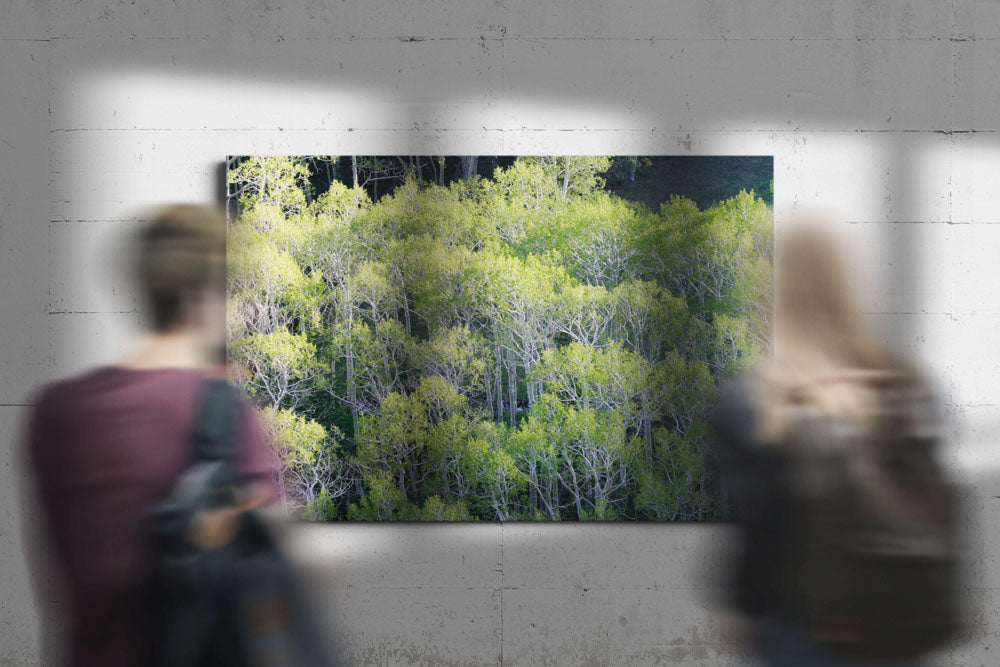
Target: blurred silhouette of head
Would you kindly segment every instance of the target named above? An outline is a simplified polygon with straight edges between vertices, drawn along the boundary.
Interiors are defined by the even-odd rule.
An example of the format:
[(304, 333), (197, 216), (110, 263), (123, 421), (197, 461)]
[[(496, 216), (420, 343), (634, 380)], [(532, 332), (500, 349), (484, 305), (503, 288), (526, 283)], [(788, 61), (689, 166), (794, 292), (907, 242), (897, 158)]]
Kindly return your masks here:
[(206, 348), (215, 351), (225, 342), (225, 263), (226, 219), (221, 209), (213, 206), (176, 204), (155, 212), (150, 223), (140, 231), (136, 240), (134, 269), (136, 279), (152, 316), (151, 329), (160, 334), (180, 333), (191, 334), (202, 340)]
[(773, 357), (763, 365), (761, 377), (766, 381), (761, 398), (765, 405), (765, 431), (773, 438), (778, 438), (782, 429), (782, 407), (794, 402), (811, 402), (837, 417), (864, 421), (872, 380), (900, 370), (898, 362), (869, 330), (863, 318), (855, 286), (860, 277), (859, 268), (850, 264), (843, 250), (844, 245), (828, 223), (810, 220), (791, 222), (776, 238)]
[(870, 340), (863, 324), (852, 278), (858, 275), (857, 267), (848, 267), (839, 239), (824, 222), (801, 222), (791, 225), (777, 237), (776, 247), (775, 318), (775, 358), (806, 357), (809, 365), (864, 366), (878, 363), (870, 346)]

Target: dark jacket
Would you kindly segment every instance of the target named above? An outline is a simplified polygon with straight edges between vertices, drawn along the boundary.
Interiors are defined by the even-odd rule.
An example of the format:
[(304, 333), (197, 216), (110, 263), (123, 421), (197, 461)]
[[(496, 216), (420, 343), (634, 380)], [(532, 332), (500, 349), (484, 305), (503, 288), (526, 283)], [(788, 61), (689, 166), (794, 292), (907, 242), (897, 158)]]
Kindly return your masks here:
[(757, 421), (747, 380), (741, 377), (724, 387), (710, 419), (713, 435), (713, 449), (719, 463), (722, 485), (738, 525), (737, 551), (729, 585), (732, 603), (739, 611), (752, 616), (780, 615), (783, 605), (780, 580), (789, 551), (790, 536), (788, 532), (790, 502), (788, 462), (772, 449), (762, 447), (756, 436)]

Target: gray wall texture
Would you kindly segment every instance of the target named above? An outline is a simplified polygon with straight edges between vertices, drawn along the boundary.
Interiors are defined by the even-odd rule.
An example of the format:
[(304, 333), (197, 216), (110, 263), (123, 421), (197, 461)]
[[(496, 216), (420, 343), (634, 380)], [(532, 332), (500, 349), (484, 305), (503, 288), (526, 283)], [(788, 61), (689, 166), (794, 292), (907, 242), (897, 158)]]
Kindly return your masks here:
[[(1000, 491), (1000, 455), (992, 440), (1000, 425), (999, 331), (1000, 171), (1000, 3), (983, 0), (740, 0), (413, 1), (229, 0), (0, 0), (0, 441), (3, 445), (0, 526), (0, 664), (35, 665), (55, 651), (38, 621), (58, 616), (62, 602), (31, 579), (22, 549), (32, 510), (18, 499), (26, 483), (12, 453), (30, 405), (33, 386), (117, 356), (126, 335), (145, 318), (134, 296), (112, 271), (114, 239), (141, 220), (143, 207), (161, 202), (217, 200), (220, 162), (226, 154), (488, 154), (563, 153), (774, 154), (776, 217), (803, 207), (825, 208), (840, 216), (863, 265), (875, 277), (863, 284), (866, 312), (901, 348), (920, 356), (935, 374), (952, 420), (947, 457), (969, 484), (969, 594), (977, 604), (970, 640), (937, 656), (942, 665), (997, 665)], [(725, 525), (336, 525), (296, 527), (288, 537), (348, 654), (359, 664), (534, 665), (729, 664), (731, 620), (713, 604), (717, 554), (728, 533)]]

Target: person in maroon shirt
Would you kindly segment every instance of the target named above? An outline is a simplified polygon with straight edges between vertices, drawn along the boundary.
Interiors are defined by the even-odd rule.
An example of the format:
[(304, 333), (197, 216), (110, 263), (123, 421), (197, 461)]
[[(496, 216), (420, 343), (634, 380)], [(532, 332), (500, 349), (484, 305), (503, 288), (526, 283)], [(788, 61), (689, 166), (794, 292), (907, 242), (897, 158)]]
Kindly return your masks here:
[[(192, 205), (177, 205), (161, 211), (137, 238), (135, 254), (136, 277), (149, 305), (154, 325), (136, 341), (132, 350), (118, 362), (53, 384), (40, 391), (30, 421), (26, 458), (35, 478), (48, 536), (70, 600), (69, 665), (149, 665), (152, 638), (148, 583), (152, 564), (145, 537), (149, 510), (167, 497), (189, 462), (191, 434), (199, 392), (206, 377), (218, 374), (225, 337), (225, 218), (217, 209)], [(273, 457), (251, 403), (244, 399), (241, 435), (236, 461), (245, 481), (238, 506), (196, 515), (188, 539), (203, 550), (225, 545), (237, 531), (241, 513), (275, 498)]]

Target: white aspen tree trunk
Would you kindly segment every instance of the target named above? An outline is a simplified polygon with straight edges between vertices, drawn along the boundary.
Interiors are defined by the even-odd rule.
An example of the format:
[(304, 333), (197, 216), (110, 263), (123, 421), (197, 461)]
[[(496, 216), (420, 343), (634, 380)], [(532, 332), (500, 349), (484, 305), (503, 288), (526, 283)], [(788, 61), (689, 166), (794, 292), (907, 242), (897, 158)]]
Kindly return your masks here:
[(534, 403), (537, 397), (537, 388), (535, 382), (529, 380), (530, 363), (526, 360), (523, 365), (526, 382), (526, 390), (529, 410)]
[(409, 300), (404, 290), (403, 295), (403, 302), (404, 320), (406, 332), (409, 336), (412, 332), (411, 327), (411, 317), (409, 305)]
[[(550, 515), (554, 515), (555, 509), (558, 503), (558, 485), (552, 478), (548, 478), (546, 484), (546, 495), (547, 499), (546, 501)], [(553, 486), (555, 486), (555, 490), (553, 493)]]
[(562, 194), (563, 198), (567, 198), (569, 183), (570, 173), (571, 157), (566, 155), (565, 160), (565, 170), (563, 176)]
[(536, 465), (533, 461), (529, 469), (529, 506), (533, 509), (538, 509), (537, 487), (536, 489), (537, 481), (537, 474)]
[(232, 184), (229, 181), (229, 171), (235, 167), (235, 156), (229, 156), (226, 161), (226, 174), (227, 206), (226, 211), (228, 216), (232, 212), (233, 218), (238, 217), (239, 213), (238, 206), (238, 202), (233, 190)]
[(484, 370), (484, 381), (486, 396), (486, 404), (489, 408), (494, 421), (496, 421), (496, 416), (494, 407), (493, 388), (493, 379), (492, 375), (494, 371), (492, 366), (488, 365), (485, 365)]
[(509, 413), (509, 423), (511, 427), (516, 426), (517, 396), (517, 378), (516, 363), (508, 356), (508, 361), (507, 365), (508, 375)]
[(346, 377), (348, 396), (352, 418), (352, 423), (354, 431), (354, 437), (357, 438), (359, 427), (359, 418), (357, 402), (357, 390), (355, 376), (353, 348), (353, 318), (348, 317), (348, 346), (346, 352), (345, 359)]
[[(305, 187), (300, 189), (302, 189), (306, 199), (307, 206), (311, 204), (312, 200), (311, 185), (307, 177), (304, 184)], [(302, 162), (305, 164), (305, 161)]]
[(461, 160), (462, 170), (462, 179), (465, 180), (471, 179), (476, 174), (478, 165), (478, 156), (462, 156)]
[(652, 462), (652, 450), (653, 442), (652, 444), (651, 421), (649, 415), (644, 413), (642, 418), (643, 422), (643, 429), (645, 445), (645, 451), (647, 462)]
[[(502, 373), (502, 355), (498, 342), (495, 345), (495, 376), (494, 380), (495, 384), (496, 412), (497, 421), (502, 423), (504, 415), (503, 402)], [(495, 340), (497, 340), (495, 332)]]
[(577, 509), (577, 514), (578, 518), (582, 516), (583, 508), (582, 509), (581, 495), (575, 470), (571, 465), (570, 468), (570, 472), (572, 477), (573, 483), (572, 493), (575, 505)]

